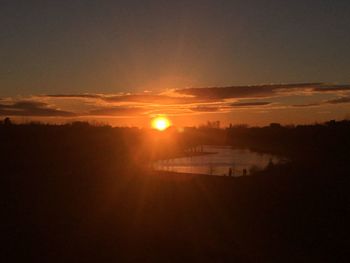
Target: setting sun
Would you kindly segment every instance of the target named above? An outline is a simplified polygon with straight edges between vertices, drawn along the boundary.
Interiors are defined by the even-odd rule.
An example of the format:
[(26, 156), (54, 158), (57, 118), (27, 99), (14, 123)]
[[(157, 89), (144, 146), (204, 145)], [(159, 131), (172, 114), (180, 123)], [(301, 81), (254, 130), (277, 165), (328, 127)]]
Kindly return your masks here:
[(160, 131), (162, 131), (168, 128), (171, 124), (169, 120), (167, 118), (163, 117), (157, 117), (152, 120), (152, 128), (156, 129)]

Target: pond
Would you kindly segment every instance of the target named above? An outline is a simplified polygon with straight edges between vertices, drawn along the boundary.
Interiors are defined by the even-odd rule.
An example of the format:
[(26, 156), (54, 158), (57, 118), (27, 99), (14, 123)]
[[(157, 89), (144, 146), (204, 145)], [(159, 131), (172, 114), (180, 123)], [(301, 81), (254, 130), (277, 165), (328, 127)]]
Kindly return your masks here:
[(204, 174), (209, 175), (224, 176), (229, 174), (229, 169), (232, 168), (232, 176), (242, 176), (245, 169), (247, 175), (256, 170), (264, 169), (269, 163), (271, 161), (275, 164), (281, 161), (281, 158), (270, 154), (262, 154), (246, 149), (233, 149), (229, 146), (218, 146), (206, 145), (202, 147), (204, 154), (200, 155), (161, 160), (154, 162), (153, 167), (155, 170), (181, 173)]

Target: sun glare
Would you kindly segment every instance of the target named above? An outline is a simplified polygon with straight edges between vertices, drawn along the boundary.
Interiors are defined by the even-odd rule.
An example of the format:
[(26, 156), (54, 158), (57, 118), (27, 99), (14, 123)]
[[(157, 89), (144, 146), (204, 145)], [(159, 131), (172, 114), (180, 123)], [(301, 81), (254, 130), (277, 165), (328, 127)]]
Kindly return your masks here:
[(162, 131), (168, 128), (171, 124), (169, 120), (167, 118), (163, 117), (157, 117), (152, 120), (152, 128), (156, 129), (160, 131)]

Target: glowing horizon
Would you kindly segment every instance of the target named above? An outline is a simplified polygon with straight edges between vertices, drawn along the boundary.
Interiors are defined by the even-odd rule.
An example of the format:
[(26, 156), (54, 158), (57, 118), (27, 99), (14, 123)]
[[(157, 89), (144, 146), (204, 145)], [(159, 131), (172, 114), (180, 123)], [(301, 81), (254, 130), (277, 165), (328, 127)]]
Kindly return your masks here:
[(53, 94), (34, 95), (25, 97), (0, 97), (0, 118), (8, 117), (19, 122), (38, 121), (50, 123), (65, 123), (75, 121), (86, 121), (117, 126), (150, 127), (149, 119), (155, 116), (165, 116), (171, 119), (172, 125), (183, 127), (203, 125), (208, 121), (220, 121), (223, 127), (231, 124), (243, 124), (263, 126), (272, 122), (278, 122), (282, 124), (303, 124), (317, 122), (322, 122), (333, 119), (348, 119), (350, 115), (350, 84), (311, 83), (274, 84), (239, 86), (209, 87), (203, 88), (186, 88), (174, 90), (166, 90), (155, 92), (103, 94), (99, 93)]

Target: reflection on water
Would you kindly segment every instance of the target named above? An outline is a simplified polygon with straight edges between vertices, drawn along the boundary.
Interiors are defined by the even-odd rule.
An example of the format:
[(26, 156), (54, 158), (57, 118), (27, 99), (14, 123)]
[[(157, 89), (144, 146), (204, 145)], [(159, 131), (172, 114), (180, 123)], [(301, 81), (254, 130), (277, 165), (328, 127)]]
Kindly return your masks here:
[(228, 146), (207, 146), (203, 146), (203, 151), (213, 153), (211, 154), (197, 156), (176, 158), (156, 161), (154, 164), (154, 169), (158, 170), (182, 173), (202, 174), (223, 176), (229, 174), (229, 169), (232, 168), (232, 176), (240, 176), (244, 174), (245, 169), (248, 175), (250, 173), (255, 169), (256, 170), (265, 168), (270, 162), (276, 163), (280, 161), (279, 157), (268, 154), (262, 154), (251, 151), (247, 149), (233, 149)]

